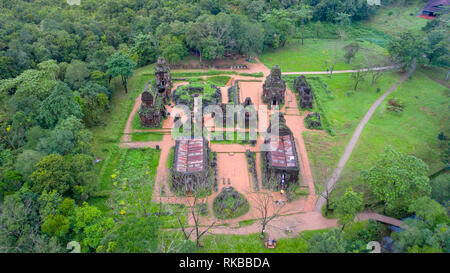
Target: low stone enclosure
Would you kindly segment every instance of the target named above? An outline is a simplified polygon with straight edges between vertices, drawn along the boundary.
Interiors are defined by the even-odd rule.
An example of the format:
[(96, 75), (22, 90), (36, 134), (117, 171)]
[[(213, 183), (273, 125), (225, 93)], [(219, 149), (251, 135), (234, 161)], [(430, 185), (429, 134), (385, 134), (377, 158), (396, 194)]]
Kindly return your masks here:
[(295, 140), (290, 129), (287, 127), (286, 122), (282, 114), (278, 113), (280, 122), (279, 123), (279, 136), (272, 135), (272, 124), (270, 124), (268, 131), (268, 137), (265, 141), (265, 144), (270, 144), (273, 150), (269, 151), (262, 151), (262, 158), (263, 162), (262, 170), (263, 178), (262, 182), (264, 188), (272, 190), (287, 190), (289, 187), (298, 185), (299, 173), (300, 170), (298, 157), (295, 145)]
[(243, 195), (236, 191), (232, 186), (222, 188), (221, 192), (216, 196), (213, 202), (213, 209), (215, 216), (219, 219), (229, 219), (236, 218), (247, 213), (250, 207), (249, 203)]
[(186, 139), (176, 140), (174, 152), (173, 167), (171, 171), (170, 184), (171, 190), (175, 193), (183, 196), (195, 194), (210, 194), (212, 186), (211, 179), (212, 174), (209, 162), (210, 160), (210, 151), (208, 145), (208, 143), (204, 137), (199, 139)]
[[(225, 127), (227, 123), (232, 124), (237, 124), (239, 128), (249, 128), (250, 124), (254, 124), (256, 130), (257, 126), (257, 122), (258, 112), (250, 98), (246, 98), (245, 102), (239, 105), (240, 107), (236, 107), (232, 104), (219, 104), (221, 111), (222, 118), (221, 122), (222, 122), (221, 126), (220, 126), (218, 113), (214, 112), (211, 113), (211, 117), (214, 118), (214, 124), (219, 127)], [(227, 117), (227, 113), (231, 113), (232, 109), (234, 111), (233, 115)], [(229, 112), (227, 111), (227, 107), (231, 107)]]
[(315, 112), (307, 115), (304, 120), (305, 122), (306, 127), (309, 129), (322, 129), (322, 124), (321, 122), (319, 113)]
[(175, 104), (183, 104), (188, 106), (192, 109), (194, 105), (194, 98), (198, 97), (202, 97), (202, 103), (203, 107), (210, 105), (215, 105), (219, 104), (222, 100), (222, 96), (221, 92), (219, 88), (213, 85), (209, 85), (202, 83), (195, 82), (188, 85), (183, 85), (178, 87), (173, 93), (172, 98)]
[(313, 107), (313, 97), (312, 90), (308, 83), (307, 84), (306, 78), (303, 74), (294, 80), (294, 90), (300, 94), (300, 107), (303, 109), (308, 108), (312, 109)]
[(281, 77), (281, 70), (279, 66), (275, 66), (271, 68), (271, 73), (266, 79), (263, 85), (263, 102), (267, 104), (271, 107), (273, 105), (279, 105), (284, 104), (285, 99), (286, 83)]
[(142, 125), (148, 127), (158, 127), (163, 119), (168, 116), (164, 105), (164, 95), (156, 91), (156, 85), (154, 82), (150, 90), (150, 82), (147, 82), (145, 89), (141, 96), (141, 106), (139, 112), (138, 112), (140, 119)]

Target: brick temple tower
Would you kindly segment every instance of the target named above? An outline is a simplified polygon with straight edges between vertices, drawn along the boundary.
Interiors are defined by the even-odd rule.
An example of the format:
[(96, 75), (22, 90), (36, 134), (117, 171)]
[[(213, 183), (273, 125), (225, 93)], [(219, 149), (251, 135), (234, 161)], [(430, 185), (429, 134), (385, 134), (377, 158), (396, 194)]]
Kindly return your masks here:
[(279, 66), (275, 66), (271, 68), (271, 74), (267, 77), (263, 86), (263, 101), (269, 104), (269, 106), (276, 105), (280, 105), (284, 103), (285, 99), (286, 82), (281, 78), (281, 70)]
[(298, 77), (298, 78), (294, 80), (294, 88), (300, 95), (300, 106), (302, 109), (307, 108), (313, 109), (313, 96), (311, 88), (307, 82), (305, 76), (303, 75)]
[(164, 99), (166, 102), (171, 100), (170, 99), (171, 94), (172, 82), (170, 72), (170, 68), (168, 64), (166, 62), (164, 58), (160, 57), (159, 56), (155, 69), (155, 76), (157, 91), (159, 94), (163, 94)]

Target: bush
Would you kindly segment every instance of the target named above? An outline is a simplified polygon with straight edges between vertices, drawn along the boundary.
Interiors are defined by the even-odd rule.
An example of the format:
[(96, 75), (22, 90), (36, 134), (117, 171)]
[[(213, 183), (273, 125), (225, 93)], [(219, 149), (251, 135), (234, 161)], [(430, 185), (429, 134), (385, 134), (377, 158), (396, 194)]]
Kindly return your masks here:
[(249, 208), (249, 204), (243, 195), (238, 192), (232, 187), (225, 187), (213, 201), (213, 210), (217, 218), (222, 219), (229, 219), (236, 218), (248, 212)]
[(403, 112), (403, 110), (405, 106), (404, 102), (399, 99), (393, 98), (388, 100), (387, 111), (399, 113)]
[(207, 216), (208, 214), (208, 208), (206, 203), (202, 203), (197, 205), (197, 209), (198, 213), (202, 216)]

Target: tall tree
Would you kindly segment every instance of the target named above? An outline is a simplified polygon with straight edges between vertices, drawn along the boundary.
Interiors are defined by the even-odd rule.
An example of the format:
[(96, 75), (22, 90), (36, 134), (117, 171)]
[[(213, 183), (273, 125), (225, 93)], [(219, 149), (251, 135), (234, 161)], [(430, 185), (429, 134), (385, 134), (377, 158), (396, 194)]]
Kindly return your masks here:
[(273, 26), (276, 32), (274, 38), (273, 47), (276, 48), (280, 47), (284, 47), (285, 44), (288, 38), (292, 33), (294, 28), (293, 20), (291, 18), (291, 13), (287, 10), (279, 9), (275, 9), (270, 13), (265, 15), (262, 19), (266, 24)]
[[(207, 204), (207, 198), (200, 198), (199, 196), (203, 195), (201, 191), (196, 191), (191, 198), (189, 198), (187, 207), (188, 207), (187, 215), (187, 219), (183, 219), (184, 212), (176, 212), (177, 218), (178, 224), (179, 224), (185, 239), (185, 240), (189, 240), (194, 233), (195, 238), (196, 246), (199, 247), (201, 246), (200, 241), (201, 237), (208, 233), (215, 225), (217, 221), (213, 221), (205, 227), (203, 227), (200, 222), (201, 211), (199, 208), (203, 204)], [(193, 223), (193, 227), (188, 227), (187, 224), (188, 219), (192, 219)]]
[(39, 110), (39, 114), (38, 118), (43, 126), (43, 127), (48, 128), (53, 128), (57, 124), (59, 120), (65, 119), (72, 115), (78, 118), (82, 118), (82, 113), (81, 108), (79, 104), (75, 102), (74, 97), (75, 97), (71, 89), (65, 83), (59, 82), (55, 87), (50, 95), (43, 101), (41, 106)]
[(411, 66), (415, 60), (420, 64), (423, 60), (423, 56), (426, 50), (426, 41), (421, 34), (415, 33), (409, 31), (400, 34), (399, 38), (394, 38), (388, 42), (387, 48), (394, 62), (400, 65), (404, 68)]
[(361, 193), (354, 192), (351, 187), (346, 190), (343, 196), (336, 201), (335, 206), (335, 212), (339, 219), (338, 222), (341, 226), (341, 232), (348, 225), (352, 223), (357, 215), (363, 208), (363, 194)]
[(345, 242), (342, 237), (341, 232), (337, 229), (332, 229), (326, 232), (315, 233), (308, 241), (309, 246), (308, 248), (308, 252), (313, 253), (341, 253), (345, 252)]
[(428, 227), (433, 228), (440, 223), (444, 223), (449, 220), (448, 218), (446, 209), (442, 206), (436, 201), (427, 196), (425, 196), (417, 199), (409, 206), (408, 210), (413, 213), (427, 224)]
[(429, 184), (428, 171), (428, 166), (420, 159), (410, 155), (405, 155), (395, 150), (389, 145), (372, 168), (367, 171), (363, 172), (363, 180), (367, 182), (370, 189), (380, 201), (385, 203), (385, 213), (387, 208), (393, 209), (396, 208), (407, 208), (413, 201), (422, 196), (430, 194), (431, 188)]
[(259, 220), (261, 228), (261, 236), (264, 236), (267, 227), (270, 222), (281, 215), (282, 210), (285, 206), (285, 202), (279, 202), (279, 200), (273, 200), (272, 195), (263, 193), (265, 194), (259, 194), (254, 197), (255, 202), (255, 206), (260, 216)]
[(96, 250), (100, 245), (102, 240), (108, 233), (112, 231), (116, 224), (112, 218), (106, 217), (101, 212), (97, 207), (88, 205), (85, 201), (82, 206), (75, 208), (74, 215), (71, 219), (71, 224), (76, 235), (75, 238), (77, 240), (81, 243), (82, 250), (86, 252), (92, 252)]
[(156, 217), (139, 217), (131, 215), (125, 218), (123, 222), (117, 226), (103, 238), (99, 247), (97, 247), (96, 252), (134, 253), (151, 253), (158, 252), (158, 225)]
[(132, 49), (132, 53), (137, 53), (138, 57), (138, 66), (143, 66), (153, 62), (156, 61), (158, 46), (153, 35), (149, 34), (142, 34), (142, 33), (137, 35), (134, 39), (134, 43), (135, 43)]
[(107, 69), (108, 67), (107, 73), (112, 77), (116, 77), (120, 76), (121, 78), (125, 93), (128, 93), (127, 82), (128, 78), (133, 75), (136, 64), (130, 57), (125, 54), (121, 52), (118, 52), (113, 55), (109, 59), (106, 64)]
[(312, 18), (312, 11), (309, 5), (302, 4), (298, 10), (294, 12), (294, 16), (296, 19), (300, 24), (300, 36), (302, 41), (302, 45), (304, 45), (304, 41), (306, 29), (306, 23), (308, 23)]
[(90, 72), (87, 66), (84, 62), (77, 60), (72, 60), (70, 64), (67, 66), (65, 74), (64, 79), (74, 90), (79, 90), (79, 89), (83, 84), (90, 74)]

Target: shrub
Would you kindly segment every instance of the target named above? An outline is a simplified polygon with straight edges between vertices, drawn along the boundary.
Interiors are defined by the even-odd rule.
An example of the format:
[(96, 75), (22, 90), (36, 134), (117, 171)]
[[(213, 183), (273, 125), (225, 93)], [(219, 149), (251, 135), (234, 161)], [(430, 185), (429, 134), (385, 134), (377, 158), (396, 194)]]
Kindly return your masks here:
[(401, 113), (403, 110), (405, 106), (404, 102), (399, 99), (393, 98), (391, 99), (389, 99), (388, 104), (386, 110), (392, 112)]
[(213, 210), (217, 218), (222, 219), (230, 219), (238, 217), (248, 212), (249, 208), (249, 204), (245, 197), (234, 189), (233, 187), (225, 187), (213, 201)]
[(197, 205), (197, 209), (198, 213), (202, 216), (207, 216), (208, 214), (208, 208), (206, 203), (202, 203)]

